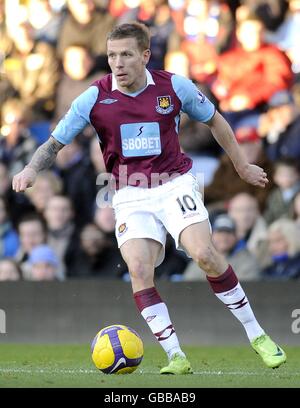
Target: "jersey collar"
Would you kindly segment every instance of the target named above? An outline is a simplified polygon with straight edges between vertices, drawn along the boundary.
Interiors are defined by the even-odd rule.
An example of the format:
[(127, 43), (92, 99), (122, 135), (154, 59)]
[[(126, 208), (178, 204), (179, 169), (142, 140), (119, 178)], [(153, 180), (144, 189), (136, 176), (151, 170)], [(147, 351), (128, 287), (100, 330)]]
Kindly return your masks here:
[[(150, 85), (155, 85), (155, 83), (152, 76), (150, 72), (146, 69), (146, 85), (144, 89), (148, 87)], [(112, 91), (117, 90), (118, 90), (117, 83), (115, 76), (112, 73)], [(136, 92), (141, 92), (142, 90), (138, 91)]]

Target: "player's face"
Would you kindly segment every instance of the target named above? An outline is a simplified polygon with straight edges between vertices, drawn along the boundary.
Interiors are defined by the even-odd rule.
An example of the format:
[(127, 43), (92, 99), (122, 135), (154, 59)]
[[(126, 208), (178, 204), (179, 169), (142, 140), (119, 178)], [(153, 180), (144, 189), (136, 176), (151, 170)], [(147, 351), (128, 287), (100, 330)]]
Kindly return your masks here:
[(112, 40), (108, 40), (107, 45), (108, 62), (117, 82), (118, 87), (121, 91), (131, 93), (143, 88), (146, 84), (146, 78), (145, 67), (149, 60), (150, 56), (150, 51), (149, 49), (142, 51), (139, 49), (136, 38), (123, 38), (125, 39)]

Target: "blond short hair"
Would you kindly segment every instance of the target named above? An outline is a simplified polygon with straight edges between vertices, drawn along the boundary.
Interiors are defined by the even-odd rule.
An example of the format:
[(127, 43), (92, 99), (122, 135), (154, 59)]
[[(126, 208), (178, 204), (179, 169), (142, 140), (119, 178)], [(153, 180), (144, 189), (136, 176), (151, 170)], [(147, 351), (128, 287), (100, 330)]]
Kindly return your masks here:
[(136, 38), (138, 46), (141, 51), (146, 50), (150, 48), (150, 32), (147, 26), (144, 24), (136, 22), (132, 22), (130, 23), (126, 23), (119, 25), (115, 26), (112, 31), (108, 34), (107, 39), (111, 41), (114, 40), (128, 38)]

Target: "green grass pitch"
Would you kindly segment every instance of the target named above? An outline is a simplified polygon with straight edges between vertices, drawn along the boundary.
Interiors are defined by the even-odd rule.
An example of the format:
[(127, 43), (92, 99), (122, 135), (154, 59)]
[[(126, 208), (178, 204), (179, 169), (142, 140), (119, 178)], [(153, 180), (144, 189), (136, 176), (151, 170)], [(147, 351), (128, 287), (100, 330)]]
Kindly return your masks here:
[(146, 346), (143, 360), (141, 364), (133, 374), (121, 375), (104, 375), (95, 368), (91, 359), (89, 345), (24, 345), (0, 344), (0, 388), (7, 387), (86, 387), (109, 388), (134, 388), (138, 387), (151, 388), (228, 387), (300, 387), (300, 347), (285, 347), (288, 357), (287, 363), (275, 370), (266, 368), (260, 359), (251, 348), (246, 346), (235, 347), (221, 347), (189, 346), (183, 348), (192, 363), (194, 374), (182, 376), (159, 376), (159, 370), (166, 362), (166, 358), (159, 346)]

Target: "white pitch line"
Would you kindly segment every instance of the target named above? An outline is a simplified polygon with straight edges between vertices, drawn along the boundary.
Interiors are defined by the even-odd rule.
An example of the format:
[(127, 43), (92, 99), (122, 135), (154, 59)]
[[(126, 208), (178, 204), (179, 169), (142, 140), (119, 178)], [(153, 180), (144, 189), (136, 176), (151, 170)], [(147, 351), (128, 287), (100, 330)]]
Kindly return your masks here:
[(36, 368), (32, 369), (18, 368), (0, 368), (0, 374), (2, 373), (6, 373), (27, 374), (54, 374), (52, 373), (59, 374), (93, 374), (97, 373), (97, 370), (77, 369), (79, 370), (69, 369), (40, 369)]
[[(273, 372), (268, 371), (268, 372), (258, 372), (236, 371), (195, 371), (194, 370), (193, 375), (222, 376), (220, 375), (241, 376), (270, 376), (291, 375), (296, 376), (300, 376), (300, 372), (281, 372), (279, 371)], [(158, 372), (140, 370), (140, 374), (158, 374)], [(190, 377), (190, 375), (187, 376)]]
[[(99, 372), (97, 370), (81, 369), (59, 369), (55, 368), (51, 369), (43, 369), (35, 368), (31, 369), (21, 368), (0, 368), (0, 374), (64, 374), (96, 374)], [(214, 371), (205, 370), (203, 371), (197, 371), (192, 375), (213, 376), (221, 376), (225, 375), (236, 376), (276, 376), (285, 375), (300, 376), (300, 372), (274, 372), (268, 371), (268, 373), (265, 371), (258, 372), (252, 371), (220, 371), (212, 370)], [(154, 371), (140, 370), (136, 372), (143, 375), (144, 374), (159, 375), (159, 371)]]

